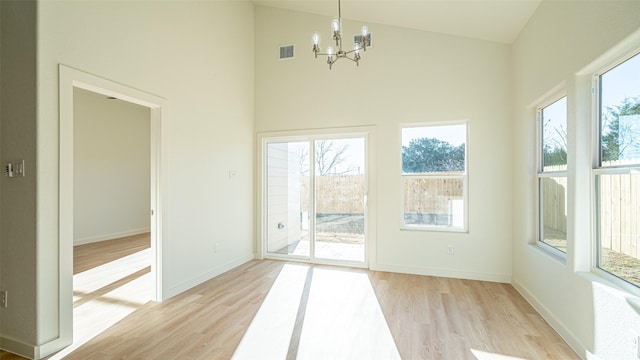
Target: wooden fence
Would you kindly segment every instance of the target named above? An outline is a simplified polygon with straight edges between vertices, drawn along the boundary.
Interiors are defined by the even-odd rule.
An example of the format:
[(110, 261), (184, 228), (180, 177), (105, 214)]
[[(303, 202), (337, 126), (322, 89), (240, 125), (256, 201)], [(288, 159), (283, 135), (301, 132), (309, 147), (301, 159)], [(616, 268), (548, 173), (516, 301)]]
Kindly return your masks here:
[(436, 179), (416, 177), (408, 177), (403, 179), (404, 213), (421, 214), (446, 215), (450, 213), (451, 200), (459, 200), (463, 198), (463, 180), (454, 178), (444, 179)]
[[(364, 214), (364, 200), (365, 188), (364, 175), (348, 175), (346, 176), (316, 176), (316, 183), (317, 192), (316, 197), (316, 212), (320, 214)], [(309, 178), (307, 177), (303, 183), (301, 190), (302, 208), (304, 212), (309, 212)]]
[[(598, 201), (600, 202), (600, 242), (602, 247), (635, 258), (640, 258), (640, 174), (610, 174), (599, 176), (600, 197)], [(556, 178), (544, 178), (542, 185), (544, 210), (544, 222), (546, 228), (560, 232), (567, 233), (567, 205), (566, 198), (567, 180), (566, 176)], [(590, 226), (590, 224), (584, 224), (580, 226)]]
[[(317, 193), (316, 198), (316, 208), (318, 213), (325, 214), (362, 214), (364, 207), (365, 180), (363, 175), (349, 175), (345, 176), (316, 176)], [(460, 179), (439, 179), (409, 178), (403, 182), (403, 191), (407, 201), (404, 209), (405, 213), (439, 214), (448, 209), (448, 203), (450, 199), (461, 199), (463, 195), (463, 185)], [(301, 195), (303, 211), (308, 211), (309, 186), (307, 178), (301, 189)]]
[(601, 246), (627, 255), (636, 258), (640, 258), (640, 215), (640, 174), (617, 174), (613, 175), (599, 175), (599, 183), (601, 191), (600, 200), (601, 207), (600, 212), (600, 236)]
[(544, 213), (543, 221), (546, 228), (562, 233), (567, 233), (567, 195), (566, 191), (567, 187), (567, 177), (554, 177), (552, 178), (542, 178), (542, 194)]

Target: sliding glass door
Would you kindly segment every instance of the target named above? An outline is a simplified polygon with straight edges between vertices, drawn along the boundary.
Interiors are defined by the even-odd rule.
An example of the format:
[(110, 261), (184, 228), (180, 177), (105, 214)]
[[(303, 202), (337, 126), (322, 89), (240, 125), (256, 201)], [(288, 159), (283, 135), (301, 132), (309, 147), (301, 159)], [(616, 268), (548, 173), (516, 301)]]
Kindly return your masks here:
[(315, 154), (315, 211), (314, 254), (315, 258), (364, 262), (366, 185), (364, 153), (365, 145), (364, 138), (347, 138), (349, 139), (314, 140)]
[(298, 139), (266, 139), (264, 151), (265, 207), (263, 211), (265, 215), (265, 252), (268, 257), (303, 259), (316, 262), (364, 264), (366, 260), (366, 200), (367, 192), (366, 137), (362, 135), (343, 137), (320, 137), (308, 138), (303, 141)]
[(306, 258), (310, 256), (310, 230), (309, 219), (310, 195), (309, 142), (279, 142), (266, 144), (266, 183), (267, 193), (266, 249), (269, 254), (289, 255)]

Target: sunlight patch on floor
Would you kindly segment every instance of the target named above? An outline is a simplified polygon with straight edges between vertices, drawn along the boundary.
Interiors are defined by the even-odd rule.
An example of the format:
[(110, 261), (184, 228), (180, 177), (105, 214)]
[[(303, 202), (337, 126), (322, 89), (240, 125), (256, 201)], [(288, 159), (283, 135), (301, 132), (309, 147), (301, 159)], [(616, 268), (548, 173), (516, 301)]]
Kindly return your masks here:
[(286, 359), (293, 330), (296, 319), (303, 290), (309, 269), (309, 266), (286, 264), (282, 269), (241, 341), (232, 358), (236, 360), (253, 359)]
[(526, 359), (504, 355), (487, 352), (474, 349), (470, 349), (472, 353), (475, 357), (478, 360), (526, 360)]
[[(73, 278), (73, 290), (83, 293), (91, 293), (108, 285), (126, 277), (146, 267), (150, 266), (151, 253), (151, 249), (149, 248), (121, 258), (77, 274)], [(74, 301), (78, 300), (74, 295)]]
[(152, 288), (152, 280), (150, 270), (151, 248), (141, 251), (78, 274), (74, 275), (74, 299), (73, 320), (73, 344), (52, 356), (47, 360), (60, 360), (112, 326), (151, 300)]
[(308, 304), (298, 351), (298, 359), (400, 359), (400, 356), (369, 279), (366, 273), (328, 269), (314, 269)]
[(299, 359), (400, 359), (400, 356), (367, 274), (348, 270), (321, 269), (316, 267), (287, 264), (283, 268), (253, 320), (235, 352), (233, 359), (237, 360), (254, 359), (285, 359), (295, 357)]

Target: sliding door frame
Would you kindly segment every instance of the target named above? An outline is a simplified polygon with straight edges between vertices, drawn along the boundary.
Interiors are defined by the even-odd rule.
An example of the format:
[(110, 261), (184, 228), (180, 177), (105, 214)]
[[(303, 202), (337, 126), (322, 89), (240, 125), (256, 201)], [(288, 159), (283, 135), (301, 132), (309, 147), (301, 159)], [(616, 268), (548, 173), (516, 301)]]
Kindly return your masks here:
[[(375, 126), (363, 126), (361, 127), (335, 128), (291, 131), (267, 132), (258, 133), (256, 147), (257, 152), (256, 171), (256, 219), (257, 229), (256, 258), (263, 259), (265, 258), (321, 264), (368, 268), (374, 257), (376, 249), (376, 234), (375, 227), (376, 209), (374, 156)], [(310, 252), (308, 257), (285, 255), (281, 256), (267, 252), (267, 198), (268, 194), (267, 187), (267, 144), (282, 142), (301, 142), (308, 141), (310, 145), (310, 167), (315, 167), (314, 157), (315, 151), (313, 147), (315, 140), (358, 138), (363, 138), (365, 146), (365, 228), (364, 261), (362, 262), (316, 258), (314, 255), (315, 219), (310, 219)], [(315, 178), (311, 177), (311, 191), (315, 193)], [(311, 205), (315, 210), (315, 196), (311, 196)]]

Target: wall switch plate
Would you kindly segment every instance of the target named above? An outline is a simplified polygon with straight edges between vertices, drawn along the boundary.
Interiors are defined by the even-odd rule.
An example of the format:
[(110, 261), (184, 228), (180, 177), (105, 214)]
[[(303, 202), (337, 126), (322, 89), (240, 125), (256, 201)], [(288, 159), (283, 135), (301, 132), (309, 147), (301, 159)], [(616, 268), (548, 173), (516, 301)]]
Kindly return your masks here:
[(454, 255), (454, 246), (452, 245), (448, 245), (447, 248), (447, 254), (450, 255)]
[(12, 163), (10, 162), (5, 165), (5, 175), (10, 178), (19, 177), (24, 177), (25, 175), (25, 162), (26, 161), (22, 160), (21, 161), (16, 163)]
[(0, 292), (0, 306), (6, 308), (8, 307), (8, 295), (7, 291), (3, 290), (1, 291)]

